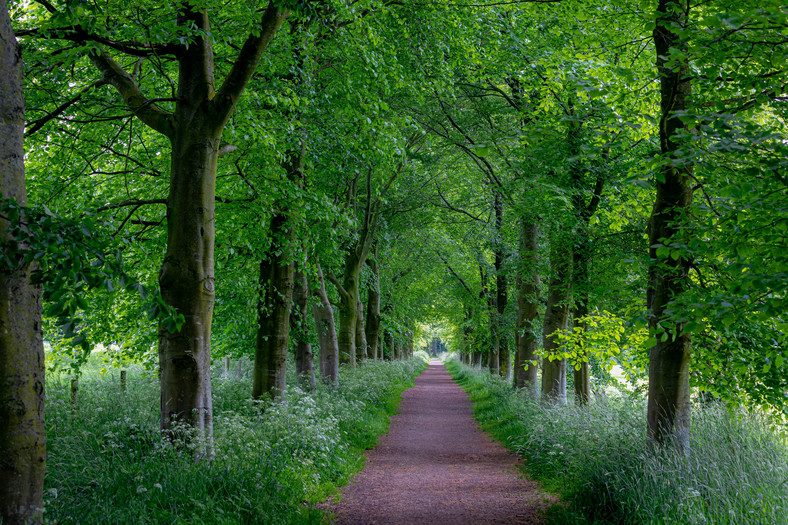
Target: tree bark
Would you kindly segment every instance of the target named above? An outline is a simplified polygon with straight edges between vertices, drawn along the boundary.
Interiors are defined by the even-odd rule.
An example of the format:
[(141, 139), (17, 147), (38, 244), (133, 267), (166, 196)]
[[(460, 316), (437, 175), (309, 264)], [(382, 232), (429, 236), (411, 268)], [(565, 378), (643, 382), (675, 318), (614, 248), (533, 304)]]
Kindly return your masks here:
[[(565, 243), (558, 239), (553, 239), (551, 254), (552, 276), (550, 282), (548, 299), (546, 307), (543, 328), (543, 350), (548, 355), (559, 350), (559, 345), (554, 335), (556, 331), (566, 330), (571, 300), (571, 250), (566, 247)], [(566, 359), (544, 357), (542, 368), (542, 382), (541, 389), (543, 397), (555, 403), (566, 404)]]
[[(575, 248), (573, 268), (575, 300), (575, 306), (573, 312), (573, 330), (581, 334), (586, 331), (587, 327), (584, 319), (588, 314), (589, 291), (587, 238), (584, 242), (576, 243)], [(590, 371), (587, 350), (578, 354), (578, 362), (573, 369), (574, 387), (574, 394), (576, 402), (581, 405), (586, 405), (590, 399)]]
[(538, 339), (536, 333), (538, 318), (539, 296), (539, 274), (537, 269), (538, 255), (538, 223), (521, 217), (520, 224), (520, 262), (518, 294), (518, 309), (517, 330), (518, 336), (517, 355), (515, 367), (515, 387), (525, 389), (537, 394), (537, 376), (538, 368), (535, 362), (535, 354), (538, 348)]
[(497, 189), (494, 194), (495, 228), (495, 240), (494, 261), (496, 277), (496, 298), (495, 302), (496, 312), (496, 340), (498, 348), (498, 373), (508, 380), (510, 376), (511, 361), (508, 340), (504, 328), (504, 315), (508, 302), (508, 295), (507, 291), (508, 283), (504, 268), (504, 243), (502, 239), (503, 219), (503, 198)]
[(384, 355), (387, 360), (392, 360), (396, 359), (394, 345), (394, 337), (392, 332), (388, 329), (384, 331), (384, 341), (385, 351)]
[(333, 311), (326, 292), (325, 283), (321, 266), (318, 263), (317, 268), (318, 285), (317, 292), (319, 303), (315, 305), (313, 309), (319, 344), (319, 369), (321, 380), (327, 384), (334, 386), (338, 386), (339, 350)]
[(344, 278), (342, 283), (333, 281), (340, 293), (339, 316), (339, 325), (338, 340), (341, 363), (356, 367), (356, 326), (358, 318), (357, 301), (359, 289), (360, 272), (355, 271), (358, 266), (354, 251), (346, 257)]
[(462, 360), (465, 364), (472, 365), (473, 345), (472, 341), (473, 337), (473, 327), (472, 323), (473, 317), (473, 307), (466, 305), (464, 310), (465, 316), (463, 327), (463, 345)]
[(356, 340), (356, 361), (365, 360), (369, 357), (368, 352), (368, 347), (365, 328), (363, 305), (359, 298), (357, 302)]
[[(661, 98), (660, 143), (664, 161), (656, 182), (656, 197), (649, 224), (650, 259), (649, 286), (647, 295), (650, 332), (658, 337), (658, 341), (650, 350), (648, 406), (647, 410), (648, 436), (656, 444), (674, 444), (688, 454), (691, 418), (690, 403), (689, 368), (691, 349), (691, 336), (683, 330), (685, 324), (672, 321), (669, 316), (670, 302), (686, 288), (690, 262), (682, 253), (675, 259), (668, 253), (659, 253), (660, 246), (668, 246), (681, 230), (681, 223), (692, 201), (691, 166), (680, 158), (678, 136), (689, 131), (678, 115), (687, 108), (691, 93), (690, 74), (687, 56), (688, 46), (672, 28), (686, 26), (689, 14), (684, 3), (676, 0), (659, 0), (653, 37), (656, 46)], [(676, 57), (680, 58), (678, 67), (674, 64)]]
[(489, 372), (494, 375), (498, 375), (500, 370), (499, 341), (499, 327), (497, 304), (497, 295), (489, 289), (488, 279), (482, 267), (480, 265), (480, 276), (482, 287), (481, 295), (487, 300), (487, 311), (489, 318), (489, 333), (490, 337), (488, 350), (485, 354), (482, 365), (488, 367)]
[[(276, 213), (272, 216), (270, 230), (272, 239), (268, 257), (261, 262), (259, 277), (258, 325), (255, 358), (253, 370), (253, 398), (258, 399), (268, 394), (272, 399), (284, 399), (286, 391), (286, 366), (289, 343), (290, 315), (294, 284), (294, 266), (292, 254), (292, 230), (289, 219), (285, 214)], [(289, 244), (283, 247), (280, 243)]]
[(379, 289), (380, 285), (379, 268), (375, 259), (368, 259), (367, 263), (371, 268), (373, 276), (373, 281), (370, 285), (368, 291), (366, 330), (366, 338), (369, 345), (369, 355), (371, 359), (379, 359), (378, 352), (379, 345), (380, 319), (380, 293)]
[[(277, 211), (271, 216), (269, 229), (270, 245), (266, 259), (261, 262), (259, 279), (258, 326), (255, 357), (253, 369), (253, 399), (259, 399), (266, 394), (273, 399), (284, 398), (286, 391), (286, 370), (289, 342), (295, 267), (294, 260), (295, 232), (293, 226), (294, 217), (286, 210), (290, 209), (290, 203), (283, 199), (276, 204)], [(288, 179), (300, 187), (304, 185), (303, 163), (306, 151), (305, 147), (306, 141), (302, 138), (299, 142), (298, 146), (289, 151), (282, 166), (286, 172)]]
[(293, 311), (295, 315), (290, 315), (291, 333), (295, 341), (294, 349), (297, 381), (299, 386), (303, 389), (313, 390), (316, 385), (313, 354), (311, 344), (309, 340), (309, 310), (308, 306), (309, 296), (308, 282), (306, 276), (300, 268), (296, 268), (294, 274), (293, 305)]
[[(10, 525), (41, 523), (43, 516), (43, 486), (46, 456), (46, 440), (44, 415), (44, 352), (41, 328), (41, 289), (30, 284), (30, 274), (32, 267), (0, 270), (0, 522)], [(5, 0), (0, 0), (0, 190), (3, 198), (14, 199), (22, 206), (28, 205), (25, 183), (23, 139), (25, 106), (23, 92), (22, 55), (13, 32)], [(7, 231), (8, 222), (0, 218), (0, 239), (5, 243), (14, 243)]]

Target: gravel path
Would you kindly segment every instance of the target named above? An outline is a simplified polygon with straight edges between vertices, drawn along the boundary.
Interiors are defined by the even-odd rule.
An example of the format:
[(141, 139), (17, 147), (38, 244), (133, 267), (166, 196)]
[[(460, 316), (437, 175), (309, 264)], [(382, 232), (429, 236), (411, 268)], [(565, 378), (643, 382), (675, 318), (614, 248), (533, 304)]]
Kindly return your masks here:
[(467, 524), (540, 524), (545, 522), (540, 513), (555, 501), (554, 497), (541, 491), (535, 482), (521, 477), (516, 456), (478, 429), (472, 414), (469, 397), (450, 377), (442, 363), (434, 360), (416, 380), (415, 386), (403, 394), (399, 413), (391, 418), (390, 431), (381, 438), (376, 448), (368, 453), (366, 466), (344, 490), (340, 503), (326, 509), (334, 513), (335, 524), (419, 524), (442, 525)]

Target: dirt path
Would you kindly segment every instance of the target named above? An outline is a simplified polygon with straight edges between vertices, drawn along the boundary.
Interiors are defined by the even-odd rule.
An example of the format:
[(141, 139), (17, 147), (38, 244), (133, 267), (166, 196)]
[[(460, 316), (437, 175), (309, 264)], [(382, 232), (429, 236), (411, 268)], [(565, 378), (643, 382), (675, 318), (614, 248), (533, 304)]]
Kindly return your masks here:
[(381, 438), (377, 447), (368, 453), (366, 468), (344, 489), (340, 504), (330, 507), (337, 524), (419, 524), (442, 525), (467, 524), (544, 524), (540, 512), (551, 504), (552, 498), (540, 490), (534, 482), (520, 477), (517, 457), (478, 429), (472, 415), (469, 397), (450, 377), (442, 363), (434, 361), (417, 379), (415, 386), (403, 393), (399, 414), (392, 417), (389, 433)]

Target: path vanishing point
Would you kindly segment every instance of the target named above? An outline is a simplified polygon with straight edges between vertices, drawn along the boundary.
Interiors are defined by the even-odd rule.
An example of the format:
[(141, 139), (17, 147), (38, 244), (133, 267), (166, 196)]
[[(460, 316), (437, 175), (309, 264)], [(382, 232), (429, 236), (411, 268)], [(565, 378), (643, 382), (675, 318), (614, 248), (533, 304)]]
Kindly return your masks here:
[(328, 508), (338, 525), (407, 524), (453, 525), (460, 524), (544, 524), (543, 511), (556, 501), (522, 474), (517, 457), (477, 428), (468, 396), (451, 378), (441, 362), (433, 359), (425, 371), (416, 379), (415, 386), (403, 393), (399, 413), (391, 418), (389, 433), (381, 438), (376, 448), (368, 452), (366, 466), (344, 489), (340, 502)]

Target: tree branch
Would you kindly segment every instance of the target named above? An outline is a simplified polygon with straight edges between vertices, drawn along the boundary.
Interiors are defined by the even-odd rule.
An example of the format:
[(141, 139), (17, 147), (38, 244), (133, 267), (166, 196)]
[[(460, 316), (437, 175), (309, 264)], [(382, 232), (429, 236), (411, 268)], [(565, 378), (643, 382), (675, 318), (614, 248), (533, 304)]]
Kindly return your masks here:
[[(149, 44), (133, 41), (115, 41), (88, 31), (80, 26), (69, 26), (67, 27), (47, 29), (43, 31), (39, 28), (22, 30), (17, 33), (17, 37), (46, 38), (55, 38), (80, 43), (90, 41), (98, 43), (126, 54), (139, 57), (162, 56), (167, 55), (176, 56), (182, 47), (176, 44)], [(49, 11), (55, 13), (57, 11)]]
[(70, 107), (81, 99), (83, 95), (91, 89), (101, 86), (107, 83), (107, 79), (103, 78), (92, 83), (88, 86), (84, 88), (74, 97), (70, 100), (65, 102), (59, 106), (53, 111), (42, 117), (32, 122), (28, 123), (29, 129), (25, 131), (25, 136), (28, 137), (40, 130), (45, 124), (57, 117)]
[(467, 292), (473, 297), (473, 293), (470, 288), (451, 266), (448, 261), (440, 252), (437, 251), (435, 252), (438, 256), (444, 263), (447, 267), (452, 275), (456, 278)]
[(451, 205), (441, 192), (439, 186), (436, 181), (436, 189), (441, 199), (449, 210), (466, 215), (471, 218), (481, 223), (482, 219), (462, 209), (454, 207), (455, 206)]
[(137, 199), (128, 199), (123, 201), (115, 203), (109, 203), (104, 205), (97, 209), (97, 212), (107, 211), (108, 210), (115, 209), (132, 206), (133, 207), (139, 207), (144, 205), (161, 204), (167, 204), (167, 199), (149, 199), (145, 200)]
[(347, 291), (343, 286), (337, 277), (331, 272), (326, 272), (325, 276), (337, 289), (339, 293), (343, 299), (348, 299), (351, 297)]
[(227, 118), (236, 105), (242, 93), (254, 72), (264, 51), (285, 19), (289, 14), (289, 10), (281, 9), (271, 0), (262, 16), (258, 32), (253, 32), (246, 40), (223, 84), (218, 91), (215, 99), (216, 103), (217, 115), (221, 121)]
[(133, 77), (111, 58), (104, 50), (90, 52), (89, 57), (102, 74), (105, 81), (113, 85), (137, 117), (145, 124), (168, 137), (172, 136), (174, 132), (173, 115), (154, 106), (153, 101), (145, 97)]

